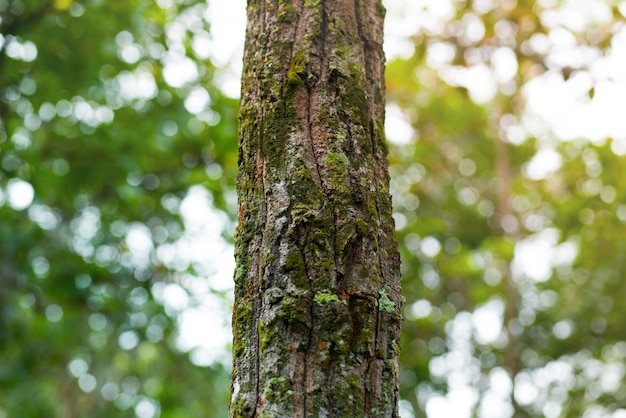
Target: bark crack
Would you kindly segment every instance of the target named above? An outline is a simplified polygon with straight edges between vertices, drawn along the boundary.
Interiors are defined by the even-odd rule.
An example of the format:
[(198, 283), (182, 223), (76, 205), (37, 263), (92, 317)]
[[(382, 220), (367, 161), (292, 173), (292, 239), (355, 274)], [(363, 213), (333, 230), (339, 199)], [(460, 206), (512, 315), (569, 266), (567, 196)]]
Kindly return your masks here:
[[(255, 350), (254, 348), (255, 380), (255, 395), (256, 401), (253, 408), (252, 416), (256, 416), (259, 405), (262, 401), (261, 384), (261, 359), (260, 346), (259, 323), (259, 314), (263, 308), (263, 300), (261, 287), (263, 270), (261, 265), (262, 263), (262, 252), (265, 245), (265, 234), (262, 234), (259, 249), (256, 254), (256, 263), (258, 268), (255, 289), (257, 293), (254, 304), (255, 308), (254, 323), (253, 327)], [(266, 185), (265, 168), (265, 162), (261, 157), (261, 151), (265, 145), (264, 124), (264, 107), (259, 105), (259, 143), (257, 151), (257, 169), (256, 173), (260, 176), (260, 188), (261, 196), (265, 196)], [(265, 33), (266, 11), (266, 2), (261, 0), (260, 11), (260, 33)], [(267, 221), (267, 203), (266, 199), (262, 198), (261, 211), (259, 220), (264, 226)], [(258, 78), (255, 84), (255, 94), (256, 98), (262, 97), (261, 86)], [(265, 36), (265, 41), (261, 48), (263, 55), (267, 54), (269, 38)]]
[[(261, 399), (260, 386), (260, 340), (258, 328), (259, 324), (258, 314), (254, 316), (255, 320), (254, 330), (255, 356), (255, 377), (256, 375), (255, 389), (256, 397), (258, 401), (255, 403), (253, 415), (256, 415), (256, 410)], [(262, 312), (263, 306), (261, 286), (263, 270), (261, 267), (262, 262), (261, 257), (265, 242), (265, 234), (262, 234), (259, 246), (259, 250), (256, 255), (257, 275), (257, 279), (255, 285), (255, 289), (257, 293), (255, 300), (255, 312), (258, 313)], [(259, 115), (259, 125), (261, 134), (259, 136), (259, 143), (262, 148), (263, 142), (263, 109), (261, 109)], [(260, 217), (262, 217), (262, 224), (265, 224), (267, 220), (267, 206), (265, 200), (262, 198), (262, 207)], [(263, 175), (260, 183), (261, 195), (265, 196), (265, 179)]]
[[(311, 277), (310, 268), (310, 264), (307, 257), (306, 248), (306, 243), (308, 240), (308, 229), (304, 228), (298, 228), (295, 225), (298, 238), (296, 244), (298, 250), (302, 256), (305, 272), (309, 288), (310, 295), (307, 299), (309, 320), (308, 327), (308, 333), (306, 345), (304, 349), (303, 376), (302, 385), (303, 409), (303, 417), (307, 418), (307, 387), (308, 373), (309, 371), (307, 358), (311, 348), (313, 338), (314, 320), (313, 304), (314, 292)], [(300, 229), (304, 229), (304, 237), (300, 236)]]
[(360, 14), (359, 4), (359, 0), (354, 0), (354, 5), (355, 17), (357, 24), (357, 31), (359, 38), (360, 39), (366, 43), (366, 39), (363, 34), (363, 23)]
[[(302, 257), (304, 269), (308, 286), (309, 297), (306, 299), (308, 304), (307, 308), (308, 322), (307, 326), (308, 330), (303, 356), (303, 375), (301, 391), (302, 391), (302, 416), (306, 418), (308, 413), (307, 397), (307, 384), (309, 371), (308, 362), (308, 358), (312, 343), (313, 338), (314, 320), (313, 303), (314, 293), (310, 269), (310, 264), (307, 256), (306, 247), (308, 240), (308, 228), (299, 228), (297, 224), (293, 224), (297, 236), (296, 245)], [(313, 138), (311, 122), (311, 97), (310, 86), (306, 88), (307, 100), (306, 105), (306, 136), (305, 140), (311, 149), (313, 154), (313, 159), (320, 183), (321, 183), (321, 176), (313, 145)], [(291, 45), (289, 53), (290, 66), (294, 56), (294, 49), (297, 47), (298, 37), (302, 32), (301, 26), (303, 21), (304, 7), (304, 2), (300, 2), (297, 15), (296, 29), (291, 40)], [(308, 63), (305, 63), (303, 82), (306, 87), (308, 69)], [(304, 236), (300, 236), (303, 229)], [(299, 114), (301, 110), (297, 108)], [(295, 95), (293, 100), (296, 100)]]

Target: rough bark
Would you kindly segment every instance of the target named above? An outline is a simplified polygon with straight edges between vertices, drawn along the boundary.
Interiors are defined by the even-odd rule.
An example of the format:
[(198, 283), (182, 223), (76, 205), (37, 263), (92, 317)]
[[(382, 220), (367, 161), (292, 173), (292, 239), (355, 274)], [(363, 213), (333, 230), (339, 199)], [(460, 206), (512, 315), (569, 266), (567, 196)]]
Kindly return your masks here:
[(238, 175), (239, 223), (236, 238), (235, 306), (233, 314), (234, 356), (230, 415), (236, 417), (397, 417), (399, 335), (401, 323), (399, 256), (395, 239), (388, 184), (387, 153), (383, 130), (384, 112), (384, 57), (382, 49), (384, 8), (379, 0), (249, 0), (247, 34), (242, 82)]

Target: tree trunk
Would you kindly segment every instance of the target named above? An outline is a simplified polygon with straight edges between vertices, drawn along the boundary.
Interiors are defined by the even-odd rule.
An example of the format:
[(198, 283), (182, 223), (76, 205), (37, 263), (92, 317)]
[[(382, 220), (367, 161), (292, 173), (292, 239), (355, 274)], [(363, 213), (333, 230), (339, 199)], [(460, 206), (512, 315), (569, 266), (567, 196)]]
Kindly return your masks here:
[(232, 417), (397, 417), (399, 335), (401, 323), (400, 266), (390, 202), (386, 144), (384, 138), (384, 58), (382, 47), (384, 8), (379, 0), (249, 0), (247, 35), (242, 83), (238, 174), (239, 224), (236, 236), (236, 257), (233, 355), (234, 359), (230, 413)]
[[(510, 259), (505, 260), (501, 272), (503, 277), (506, 300), (506, 308), (504, 314), (504, 325), (508, 341), (504, 356), (504, 363), (512, 384), (510, 400), (514, 412), (512, 417), (522, 417), (523, 412), (515, 397), (515, 382), (520, 370), (518, 334), (515, 329), (514, 321), (519, 318), (519, 311), (518, 306), (520, 297), (518, 287), (513, 275), (511, 265), (513, 254)], [(497, 216), (502, 236), (514, 243), (519, 242), (519, 233), (512, 227), (504, 228), (505, 222), (510, 222), (509, 218), (515, 220), (512, 204), (511, 165), (508, 144), (500, 138), (496, 138), (496, 164), (497, 186)]]

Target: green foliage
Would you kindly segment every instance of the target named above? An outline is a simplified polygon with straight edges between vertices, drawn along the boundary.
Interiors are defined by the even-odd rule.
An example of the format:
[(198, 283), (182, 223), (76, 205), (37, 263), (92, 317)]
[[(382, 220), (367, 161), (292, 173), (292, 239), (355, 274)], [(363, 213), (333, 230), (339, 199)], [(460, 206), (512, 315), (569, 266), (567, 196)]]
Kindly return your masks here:
[[(593, 3), (613, 17), (598, 21), (586, 15), (584, 28), (552, 22), (545, 16), (560, 16), (562, 12), (584, 15), (571, 1), (549, 3), (522, 1), (493, 3), (484, 8), (476, 2), (457, 2), (455, 11), (443, 18), (427, 7), (422, 11), (426, 22), (429, 15), (438, 25), (427, 25), (414, 35), (414, 53), (410, 58), (392, 60), (387, 67), (388, 100), (398, 106), (415, 133), (414, 141), (390, 147), (392, 191), (403, 264), (404, 326), (401, 355), (402, 395), (416, 416), (425, 416), (428, 402), (438, 396), (453, 395), (460, 387), (473, 393), (477, 400), (466, 408), (476, 417), (495, 407), (488, 398), (494, 394), (493, 377), (502, 372), (517, 395), (505, 394), (502, 416), (549, 416), (551, 405), (559, 405), (553, 416), (579, 417), (592, 410), (607, 415), (623, 407), (623, 379), (610, 388), (599, 383), (603, 373), (623, 374), (623, 311), (624, 283), (623, 240), (626, 217), (623, 175), (624, 149), (621, 140), (562, 139), (547, 121), (535, 130), (541, 117), (530, 110), (528, 86), (533, 80), (555, 78), (568, 89), (593, 72), (594, 63), (579, 61), (574, 68), (556, 58), (550, 39), (558, 32), (575, 39), (573, 49), (609, 55), (616, 41), (610, 32), (618, 30), (623, 14), (603, 1)], [(497, 54), (506, 51), (518, 66), (507, 81), (494, 76), (494, 94), (483, 95), (486, 88), (461, 75), (482, 66), (497, 75)], [(554, 173), (531, 175), (531, 162), (544, 148), (554, 149), (561, 162)], [(489, 310), (501, 328), (489, 339), (481, 333), (490, 326), (482, 315)], [(575, 96), (576, 104), (592, 110), (597, 90)], [(540, 51), (534, 42), (545, 37), (548, 48)], [(591, 75), (590, 90), (603, 77)]]
[[(201, 17), (207, 5), (193, 1), (180, 2), (166, 10), (151, 1), (137, 0), (121, 2), (26, 1), (0, 1), (0, 264), (0, 416), (38, 417), (43, 416), (133, 416), (138, 407), (169, 417), (207, 416), (207, 411), (226, 416), (229, 367), (213, 360), (209, 365), (190, 361), (200, 352), (183, 352), (176, 346), (178, 315), (155, 296), (158, 285), (181, 283), (207, 269), (194, 262), (172, 263), (157, 255), (157, 249), (171, 248), (186, 232), (179, 208), (190, 187), (200, 185), (211, 193), (213, 206), (231, 215), (236, 153), (236, 100), (225, 97), (213, 82), (214, 68), (190, 47), (194, 31), (180, 25), (182, 39), (176, 43), (166, 31), (183, 16), (188, 20), (198, 15), (196, 32), (211, 30)], [(165, 64), (171, 52), (192, 58), (199, 77), (179, 85), (168, 84)], [(138, 259), (128, 241), (134, 230), (150, 238), (148, 258)], [(210, 96), (210, 105), (192, 113), (185, 106), (185, 100), (201, 88)], [(32, 204), (23, 207), (11, 199), (15, 186), (35, 190)]]

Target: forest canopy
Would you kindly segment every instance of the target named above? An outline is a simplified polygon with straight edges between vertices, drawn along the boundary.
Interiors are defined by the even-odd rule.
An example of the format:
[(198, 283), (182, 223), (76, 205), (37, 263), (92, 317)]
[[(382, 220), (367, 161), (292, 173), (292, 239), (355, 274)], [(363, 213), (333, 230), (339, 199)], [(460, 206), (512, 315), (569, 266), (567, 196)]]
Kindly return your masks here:
[[(0, 0), (0, 416), (198, 417), (227, 415), (230, 366), (228, 326), (232, 297), (232, 237), (236, 222), (235, 170), (237, 157), (238, 51), (220, 44), (242, 27), (243, 2), (231, 2), (239, 8), (233, 12), (220, 1), (171, 0), (110, 2), (94, 0)], [(621, 103), (626, 95), (626, 2), (614, 0), (466, 0), (389, 1), (386, 26), (387, 129), (394, 213), (403, 266), (404, 324), (401, 352), (401, 413), (403, 417), (618, 417), (626, 415), (624, 297), (626, 214), (625, 154), (626, 132)]]

